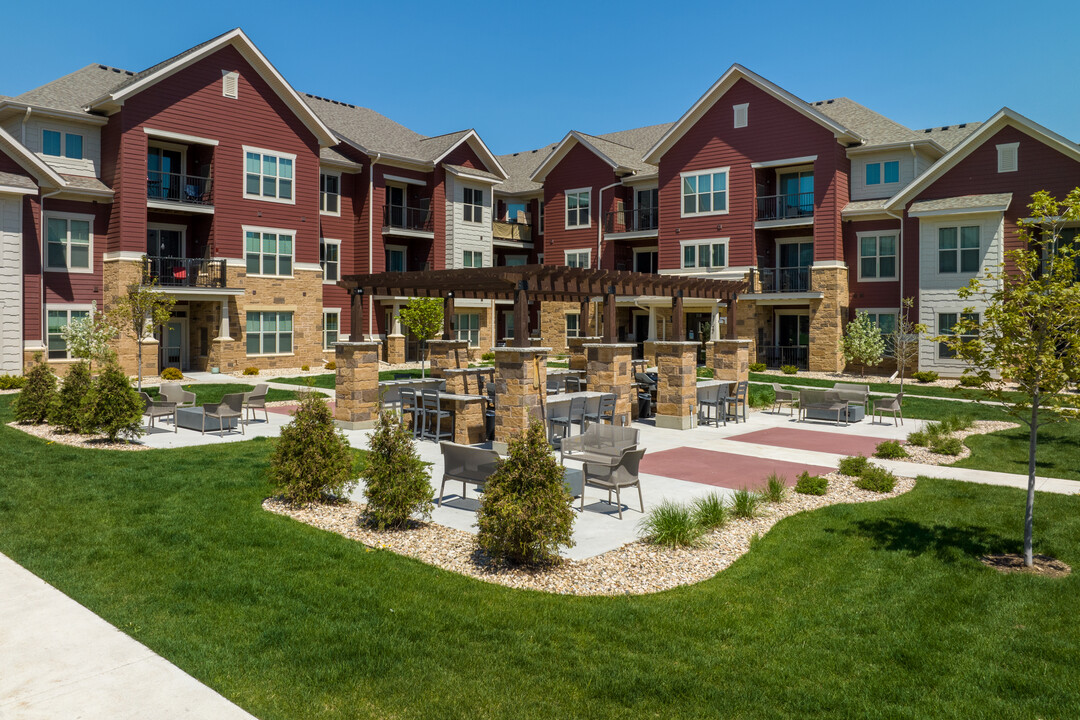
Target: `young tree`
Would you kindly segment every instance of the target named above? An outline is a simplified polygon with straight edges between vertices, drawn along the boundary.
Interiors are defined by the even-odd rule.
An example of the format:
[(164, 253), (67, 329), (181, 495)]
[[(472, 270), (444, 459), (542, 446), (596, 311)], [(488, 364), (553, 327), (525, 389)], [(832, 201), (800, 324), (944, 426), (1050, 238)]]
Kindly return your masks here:
[(84, 402), (92, 387), (92, 381), (88, 362), (77, 362), (69, 368), (54, 402), (50, 408), (48, 416), (49, 423), (62, 431), (72, 433), (82, 433), (87, 424)]
[(877, 366), (883, 359), (885, 348), (885, 342), (880, 330), (865, 311), (858, 311), (855, 320), (848, 323), (841, 344), (844, 357), (847, 362), (853, 362), (861, 365), (861, 374), (865, 374), (866, 365)]
[(109, 314), (116, 327), (136, 341), (138, 356), (138, 390), (141, 391), (143, 341), (148, 333), (155, 327), (168, 323), (175, 299), (163, 293), (153, 283), (130, 285), (127, 292), (119, 297)]
[(118, 331), (115, 320), (106, 315), (97, 313), (96, 300), (89, 315), (71, 320), (61, 331), (61, 335), (65, 341), (72, 357), (84, 359), (90, 363), (88, 370), (92, 370), (93, 362), (106, 363), (116, 354), (108, 344)]
[(98, 432), (104, 434), (111, 441), (116, 441), (120, 436), (132, 440), (142, 434), (142, 417), (144, 406), (139, 395), (131, 386), (128, 377), (116, 362), (110, 362), (104, 368), (85, 396), (83, 402), (84, 412), (82, 432)]
[[(1033, 508), (1039, 424), (1078, 416), (1077, 407), (1063, 391), (1080, 379), (1080, 250), (1075, 243), (1061, 243), (1063, 223), (1080, 221), (1080, 188), (1075, 188), (1061, 203), (1044, 191), (1033, 194), (1028, 220), (1020, 222), (1019, 237), (1024, 247), (1005, 252), (1006, 261), (960, 290), (961, 299), (979, 298), (985, 302), (981, 317), (977, 322), (971, 308), (949, 334), (938, 338), (971, 366), (964, 373), (976, 377), (990, 398), (1000, 403), (1009, 414), (1028, 426), (1028, 484), (1024, 528), (1024, 563), (1032, 567)], [(1006, 392), (1006, 384), (995, 375), (1016, 384), (1021, 396)]]
[(381, 530), (388, 528), (404, 528), (412, 515), (418, 513), (426, 517), (430, 515), (433, 503), (429, 469), (417, 453), (411, 433), (399, 417), (389, 412), (382, 412), (369, 441), (369, 452), (366, 465), (361, 474), (365, 482), (365, 494), (367, 505), (364, 518), (367, 523)]
[(355, 486), (354, 459), (348, 440), (335, 428), (331, 411), (324, 398), (314, 392), (304, 392), (291, 422), (282, 429), (270, 460), (270, 478), (289, 504), (304, 505), (322, 500), (326, 496), (342, 497)]
[(425, 371), (426, 343), (440, 333), (443, 327), (443, 302), (441, 298), (419, 297), (414, 297), (399, 312), (400, 321), (421, 343), (421, 361), (422, 377), (426, 376)]
[(49, 411), (55, 400), (57, 389), (57, 378), (51, 367), (44, 361), (41, 353), (36, 353), (34, 364), (26, 374), (26, 383), (15, 400), (14, 409), (16, 421), (23, 424), (41, 424), (46, 422)]
[(927, 333), (927, 328), (924, 324), (913, 322), (910, 317), (914, 304), (914, 298), (903, 298), (902, 303), (895, 330), (891, 337), (894, 355), (900, 380), (900, 393), (903, 393), (905, 376), (909, 368), (917, 366), (920, 339), (921, 335)]

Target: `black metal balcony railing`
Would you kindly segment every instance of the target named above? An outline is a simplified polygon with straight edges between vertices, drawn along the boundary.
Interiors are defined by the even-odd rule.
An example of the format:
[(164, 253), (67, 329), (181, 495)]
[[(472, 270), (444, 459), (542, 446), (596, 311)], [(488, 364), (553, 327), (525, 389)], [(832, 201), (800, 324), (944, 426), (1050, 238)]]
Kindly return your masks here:
[(608, 233), (637, 232), (658, 230), (658, 208), (639, 208), (632, 210), (613, 211), (606, 213), (604, 230)]
[(783, 268), (764, 268), (760, 269), (762, 292), (768, 293), (807, 292), (811, 290), (810, 267), (785, 267)]
[(395, 205), (384, 205), (384, 227), (427, 232), (434, 232), (433, 211), (429, 208), (419, 208)]
[(222, 259), (183, 258), (158, 256), (149, 256), (145, 258), (144, 283), (151, 281), (163, 287), (225, 288), (227, 279), (226, 261)]
[(178, 173), (171, 173), (155, 171), (149, 171), (147, 175), (147, 187), (148, 199), (194, 205), (212, 205), (211, 193), (212, 189), (212, 178), (194, 176)]
[(808, 346), (758, 345), (758, 362), (762, 362), (771, 368), (778, 368), (785, 365), (792, 365), (804, 370), (808, 368), (808, 360), (809, 350)]
[(757, 221), (806, 218), (813, 217), (814, 211), (814, 192), (805, 192), (803, 193), (763, 196), (757, 198)]

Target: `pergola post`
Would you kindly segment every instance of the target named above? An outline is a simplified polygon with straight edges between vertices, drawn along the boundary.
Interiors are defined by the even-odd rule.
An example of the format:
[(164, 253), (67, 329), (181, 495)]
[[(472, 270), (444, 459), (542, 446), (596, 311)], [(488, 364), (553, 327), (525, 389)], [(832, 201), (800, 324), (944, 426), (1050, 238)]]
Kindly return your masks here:
[(379, 369), (379, 342), (349, 342), (335, 344), (336, 381), (335, 390), (335, 424), (342, 429), (356, 430), (374, 427), (379, 409), (378, 373)]
[(359, 342), (363, 337), (363, 288), (356, 288), (350, 294), (351, 317), (350, 324), (350, 341), (355, 342)]
[(726, 335), (727, 339), (733, 340), (737, 338), (736, 322), (737, 320), (737, 303), (735, 299), (729, 299), (726, 304), (726, 315), (727, 331)]
[(604, 344), (613, 344), (617, 342), (616, 314), (616, 296), (614, 286), (610, 286), (604, 296), (603, 303), (603, 331), (602, 336)]
[(591, 336), (591, 328), (592, 324), (590, 315), (591, 313), (591, 299), (581, 300), (579, 312), (579, 335), (583, 337)]
[(542, 402), (546, 395), (546, 360), (551, 348), (508, 347), (494, 349), (495, 357), (496, 414), (493, 449), (505, 453), (510, 439), (524, 432), (533, 420), (545, 422)]
[(454, 330), (453, 325), (455, 309), (454, 298), (454, 294), (451, 292), (446, 295), (444, 300), (443, 315), (443, 340), (450, 340), (454, 339)]
[(684, 430), (692, 427), (693, 415), (696, 403), (696, 375), (698, 343), (693, 341), (656, 342), (656, 359), (658, 371), (657, 403), (655, 421), (656, 427)]
[(522, 280), (517, 286), (514, 293), (514, 347), (525, 348), (530, 346), (529, 306), (526, 281)]
[(672, 300), (672, 336), (669, 341), (676, 342), (681, 342), (686, 340), (684, 309), (682, 290), (678, 290)]

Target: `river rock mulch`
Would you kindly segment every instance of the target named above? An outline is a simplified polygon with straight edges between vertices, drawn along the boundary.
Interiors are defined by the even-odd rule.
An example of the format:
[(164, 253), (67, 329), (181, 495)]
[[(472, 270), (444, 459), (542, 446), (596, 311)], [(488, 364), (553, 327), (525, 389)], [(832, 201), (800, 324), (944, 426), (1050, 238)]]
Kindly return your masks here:
[(896, 461), (938, 465), (949, 465), (971, 456), (971, 450), (962, 440), (974, 435), (1003, 431), (1019, 427), (1017, 423), (1002, 421), (975, 421), (972, 427), (966, 430), (950, 433), (950, 437), (954, 437), (962, 441), (962, 450), (958, 455), (947, 455), (935, 453), (926, 447), (920, 447), (909, 444), (904, 444), (904, 448), (908, 454), (908, 458), (896, 458)]
[(88, 449), (102, 449), (127, 451), (150, 450), (148, 446), (139, 443), (122, 440), (112, 442), (102, 435), (83, 435), (75, 433), (64, 433), (47, 424), (37, 425), (26, 425), (11, 421), (8, 426), (45, 440), (51, 443), (56, 443)]
[[(652, 593), (703, 581), (724, 569), (749, 550), (753, 538), (764, 534), (782, 518), (834, 504), (868, 502), (897, 496), (910, 490), (916, 482), (910, 478), (899, 478), (893, 493), (881, 494), (855, 488), (852, 478), (831, 472), (827, 494), (823, 496), (800, 495), (791, 491), (783, 503), (766, 505), (762, 516), (752, 519), (732, 519), (725, 526), (706, 535), (698, 546), (690, 548), (663, 548), (639, 540), (586, 560), (565, 560), (561, 565), (535, 570), (527, 570), (495, 562), (477, 549), (475, 535), (431, 522), (420, 522), (405, 531), (377, 531), (357, 524), (364, 507), (361, 503), (316, 504), (300, 508), (291, 506), (274, 497), (264, 500), (264, 509), (360, 542), (369, 548), (394, 552), (445, 569), (485, 581), (515, 588), (574, 595), (615, 595)], [(622, 522), (635, 522), (632, 515)]]

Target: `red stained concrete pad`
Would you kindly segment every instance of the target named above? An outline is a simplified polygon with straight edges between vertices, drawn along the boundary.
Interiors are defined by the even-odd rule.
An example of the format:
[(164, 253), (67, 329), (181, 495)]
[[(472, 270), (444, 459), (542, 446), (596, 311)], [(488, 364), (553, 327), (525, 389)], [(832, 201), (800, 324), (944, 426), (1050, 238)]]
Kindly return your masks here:
[(728, 440), (801, 450), (806, 450), (847, 455), (861, 454), (868, 457), (872, 456), (877, 446), (884, 439), (861, 436), (857, 426), (850, 426), (847, 433), (835, 432), (822, 432), (789, 428), (773, 428), (727, 437)]
[(752, 489), (763, 488), (769, 475), (774, 472), (786, 478), (788, 485), (794, 485), (799, 474), (805, 470), (814, 475), (832, 472), (835, 468), (692, 448), (686, 447), (646, 454), (641, 461), (640, 471), (644, 473), (732, 489), (746, 487)]

